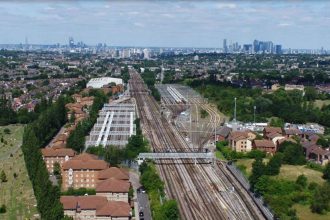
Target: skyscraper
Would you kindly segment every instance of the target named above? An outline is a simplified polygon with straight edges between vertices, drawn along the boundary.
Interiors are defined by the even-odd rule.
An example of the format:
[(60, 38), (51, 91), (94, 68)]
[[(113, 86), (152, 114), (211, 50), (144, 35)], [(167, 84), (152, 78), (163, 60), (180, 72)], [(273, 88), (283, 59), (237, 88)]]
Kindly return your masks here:
[(275, 45), (275, 53), (277, 54), (281, 54), (282, 52), (282, 45)]
[(253, 43), (253, 51), (254, 53), (258, 53), (260, 50), (260, 42), (258, 40), (254, 40)]
[(74, 41), (73, 37), (69, 37), (69, 47), (72, 48), (74, 47)]
[(227, 39), (224, 39), (223, 42), (223, 52), (226, 53), (228, 52), (227, 41)]

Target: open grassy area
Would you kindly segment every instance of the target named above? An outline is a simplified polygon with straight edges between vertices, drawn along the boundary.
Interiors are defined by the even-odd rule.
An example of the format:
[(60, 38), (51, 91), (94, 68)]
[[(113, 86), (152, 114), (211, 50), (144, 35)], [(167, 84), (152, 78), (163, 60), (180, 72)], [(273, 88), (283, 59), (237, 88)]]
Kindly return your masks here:
[[(303, 165), (302, 166), (286, 165), (282, 165), (281, 167), (280, 174), (274, 178), (278, 178), (288, 180), (295, 181), (299, 175), (304, 174), (307, 178), (309, 182), (315, 182), (319, 184), (321, 184), (325, 181), (322, 177), (322, 173), (318, 171), (307, 168)], [(254, 160), (255, 159), (239, 159), (241, 160), (237, 160), (236, 165), (238, 166), (242, 166), (242, 165), (246, 167), (246, 172), (249, 176), (250, 175), (252, 170), (252, 164)], [(264, 162), (268, 160), (269, 159), (264, 159)]]
[(321, 108), (325, 105), (329, 105), (330, 104), (330, 100), (315, 100), (314, 104), (315, 106), (316, 107)]
[[(35, 214), (39, 214), (36, 207), (36, 200), (33, 192), (32, 185), (29, 179), (25, 165), (24, 159), (21, 148), (20, 149), (22, 138), (23, 130), (23, 126), (19, 125), (12, 125), (0, 127), (0, 137), (3, 137), (5, 143), (0, 143), (0, 171), (4, 170), (8, 181), (0, 184), (0, 205), (5, 204), (7, 208), (7, 212), (4, 214), (0, 214), (0, 219), (33, 219)], [(11, 133), (6, 135), (3, 130), (6, 128), (10, 129)], [(16, 175), (16, 178), (13, 176)]]
[[(0, 127), (0, 138), (3, 138), (3, 142), (1, 139), (0, 144), (0, 158), (4, 157), (7, 154), (19, 147), (22, 140), (23, 131), (23, 127), (18, 125), (19, 126), (13, 125), (9, 125), (11, 126), (6, 126)], [(5, 131), (4, 131), (6, 128), (10, 130), (10, 134), (5, 134)]]
[(315, 182), (319, 184), (321, 184), (325, 181), (324, 180), (322, 177), (322, 173), (318, 171), (314, 170), (304, 167), (304, 165), (300, 166), (286, 165), (282, 165), (280, 172), (280, 173), (277, 178), (279, 178), (287, 180), (295, 181), (299, 175), (303, 175), (302, 174), (306, 176), (308, 180), (308, 182)]
[(325, 215), (315, 214), (317, 213), (312, 213), (309, 206), (307, 205), (296, 204), (292, 207), (295, 209), (296, 209), (298, 218), (301, 220), (326, 220), (330, 219), (330, 212), (329, 212)]

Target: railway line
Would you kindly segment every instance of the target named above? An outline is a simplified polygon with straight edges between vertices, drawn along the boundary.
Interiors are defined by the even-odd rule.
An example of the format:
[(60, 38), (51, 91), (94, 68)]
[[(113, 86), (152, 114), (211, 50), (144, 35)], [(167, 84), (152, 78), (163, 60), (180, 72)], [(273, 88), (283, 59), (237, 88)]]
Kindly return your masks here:
[[(165, 182), (167, 197), (176, 199), (179, 205), (180, 214), (182, 219), (206, 219), (264, 219), (260, 213), (250, 205), (246, 205), (247, 201), (233, 189), (232, 179), (225, 175), (217, 164), (215, 168), (210, 164), (202, 164), (194, 165), (193, 161), (188, 160), (184, 161), (163, 160), (156, 166), (160, 173), (161, 177)], [(152, 148), (155, 152), (164, 151), (172, 152), (181, 151), (190, 151), (189, 147), (184, 139), (179, 133), (161, 114), (159, 105), (148, 93), (148, 91), (139, 74), (135, 70), (130, 70), (131, 78), (129, 82), (132, 96), (135, 98), (139, 114), (141, 119), (142, 129), (149, 140)], [(213, 117), (217, 117), (213, 114), (212, 119), (217, 120), (221, 120)]]

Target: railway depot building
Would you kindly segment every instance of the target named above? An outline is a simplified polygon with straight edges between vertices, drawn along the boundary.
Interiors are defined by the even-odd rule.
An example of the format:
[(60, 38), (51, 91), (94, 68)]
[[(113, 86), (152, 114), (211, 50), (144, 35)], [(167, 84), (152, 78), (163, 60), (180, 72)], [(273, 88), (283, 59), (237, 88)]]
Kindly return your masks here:
[(64, 211), (64, 215), (71, 217), (76, 220), (94, 219), (101, 220), (127, 220), (131, 219), (131, 208), (127, 202), (117, 201), (108, 201), (104, 196), (61, 196), (60, 200), (63, 205)]
[(136, 134), (136, 126), (134, 122), (136, 118), (136, 105), (132, 103), (128, 102), (129, 103), (119, 103), (105, 104), (101, 111), (99, 112), (99, 116), (94, 126), (89, 135), (86, 139), (85, 147), (96, 146), (107, 146), (112, 145), (120, 148), (124, 148), (128, 142), (129, 137)]

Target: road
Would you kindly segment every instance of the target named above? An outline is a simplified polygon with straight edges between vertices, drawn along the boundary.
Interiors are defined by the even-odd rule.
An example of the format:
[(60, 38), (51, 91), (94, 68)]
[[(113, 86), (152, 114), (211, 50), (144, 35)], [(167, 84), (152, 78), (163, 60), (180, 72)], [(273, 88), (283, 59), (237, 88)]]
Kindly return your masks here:
[(140, 219), (149, 220), (151, 220), (152, 219), (151, 214), (149, 202), (148, 196), (147, 194), (140, 191), (138, 191), (137, 194), (137, 199), (139, 210), (139, 212), (143, 212), (143, 216), (141, 217), (140, 215)]

